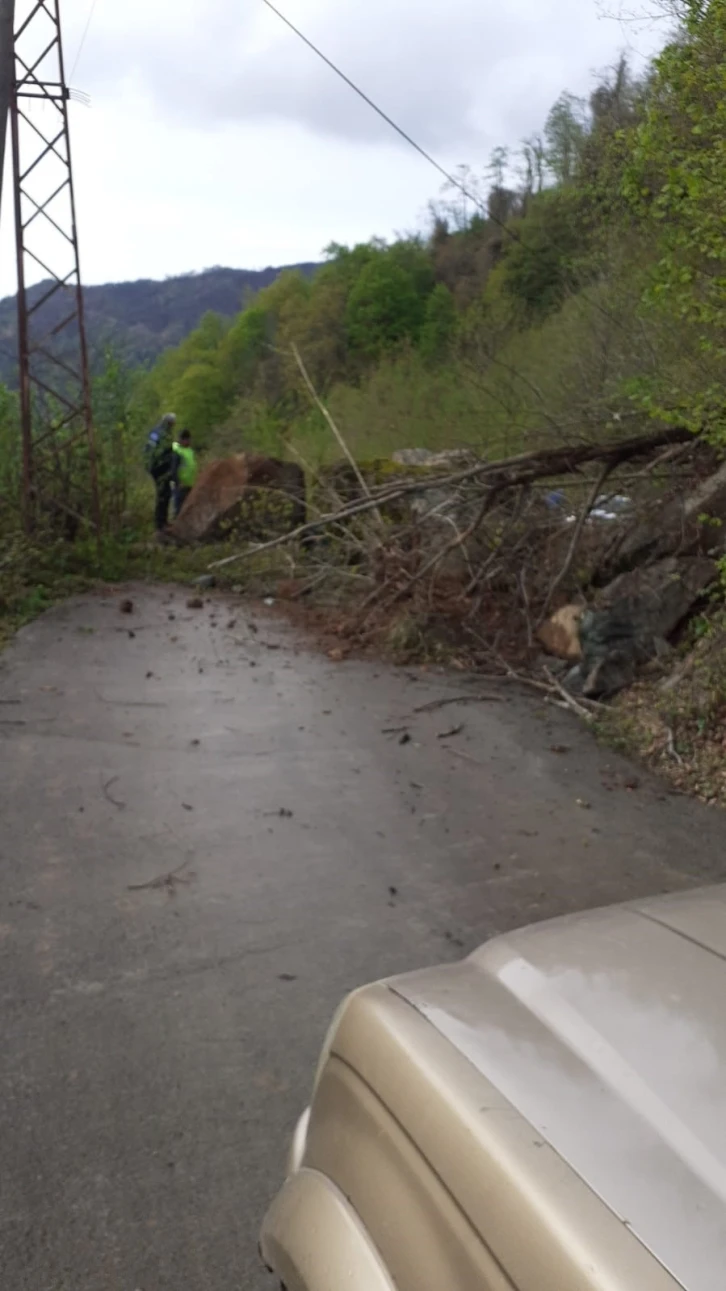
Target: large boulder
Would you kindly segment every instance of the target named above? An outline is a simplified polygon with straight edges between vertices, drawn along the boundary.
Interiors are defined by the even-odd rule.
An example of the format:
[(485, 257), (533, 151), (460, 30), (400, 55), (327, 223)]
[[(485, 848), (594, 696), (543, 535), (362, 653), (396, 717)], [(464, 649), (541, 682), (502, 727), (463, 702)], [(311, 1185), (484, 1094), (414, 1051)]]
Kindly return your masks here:
[(306, 522), (306, 493), (304, 471), (297, 464), (251, 454), (242, 453), (212, 463), (202, 471), (179, 516), (169, 529), (171, 540), (183, 545), (216, 541), (234, 536), (242, 539), (262, 541), (291, 530)]
[(610, 695), (631, 684), (635, 679), (639, 666), (655, 658), (667, 648), (667, 640), (718, 574), (717, 565), (707, 557), (671, 557), (620, 576), (604, 590), (600, 607), (584, 612), (580, 621), (579, 636), (582, 653), (581, 663), (569, 674), (568, 683), (571, 689), (592, 698)]

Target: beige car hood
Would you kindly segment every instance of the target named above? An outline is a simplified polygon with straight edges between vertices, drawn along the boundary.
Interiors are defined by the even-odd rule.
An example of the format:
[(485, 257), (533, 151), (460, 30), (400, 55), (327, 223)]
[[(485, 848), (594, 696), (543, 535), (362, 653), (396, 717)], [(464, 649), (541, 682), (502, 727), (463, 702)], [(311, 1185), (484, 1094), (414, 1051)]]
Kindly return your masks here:
[[(487, 1078), (688, 1291), (721, 1291), (726, 1283), (726, 888), (716, 888), (564, 919), (525, 930), (490, 943), (460, 966), (417, 973), (387, 983)], [(406, 1107), (397, 1110), (405, 1123)]]

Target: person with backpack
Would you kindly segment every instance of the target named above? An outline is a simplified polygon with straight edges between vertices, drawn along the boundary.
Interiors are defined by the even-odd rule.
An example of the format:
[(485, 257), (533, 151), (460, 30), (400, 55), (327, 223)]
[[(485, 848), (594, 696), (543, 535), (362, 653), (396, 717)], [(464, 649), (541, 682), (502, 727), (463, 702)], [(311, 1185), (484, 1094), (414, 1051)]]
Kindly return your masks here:
[(198, 466), (195, 452), (191, 444), (191, 433), (188, 429), (184, 429), (179, 436), (179, 441), (174, 443), (173, 448), (172, 482), (173, 486), (174, 508), (175, 518), (179, 516), (180, 512), (196, 481), (198, 470)]
[(169, 510), (172, 494), (172, 478), (174, 463), (174, 444), (173, 435), (176, 418), (175, 414), (166, 414), (148, 436), (144, 453), (145, 465), (154, 482), (156, 492), (155, 509), (155, 527), (157, 536), (163, 535), (167, 527)]

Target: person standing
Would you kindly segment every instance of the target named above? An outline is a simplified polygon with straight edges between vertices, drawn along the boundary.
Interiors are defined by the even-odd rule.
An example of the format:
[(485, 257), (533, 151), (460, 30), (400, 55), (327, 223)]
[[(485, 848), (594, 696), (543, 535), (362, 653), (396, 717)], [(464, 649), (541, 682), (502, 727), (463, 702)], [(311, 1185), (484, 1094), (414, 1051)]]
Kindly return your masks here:
[(181, 433), (178, 442), (173, 443), (172, 481), (174, 493), (174, 516), (178, 517), (186, 500), (195, 484), (198, 472), (197, 458), (191, 442), (191, 432), (185, 428)]
[(146, 468), (154, 482), (156, 494), (155, 507), (155, 527), (157, 536), (162, 536), (166, 530), (172, 493), (172, 477), (174, 453), (173, 433), (176, 422), (176, 414), (166, 414), (150, 433), (146, 443), (144, 456)]

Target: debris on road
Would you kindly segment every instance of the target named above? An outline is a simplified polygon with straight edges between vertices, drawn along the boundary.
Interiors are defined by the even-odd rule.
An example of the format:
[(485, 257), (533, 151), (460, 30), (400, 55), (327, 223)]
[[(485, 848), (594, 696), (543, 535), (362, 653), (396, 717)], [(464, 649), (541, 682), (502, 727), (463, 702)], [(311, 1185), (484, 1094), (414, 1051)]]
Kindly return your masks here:
[(465, 723), (460, 723), (446, 731), (438, 733), (437, 738), (441, 740), (457, 736), (463, 732), (465, 728)]
[(485, 764), (478, 759), (463, 750), (457, 749), (453, 747), (446, 746), (446, 750), (454, 756), (478, 766), (483, 767)]
[(175, 895), (177, 885), (189, 885), (195, 876), (191, 871), (186, 875), (182, 875), (182, 871), (186, 869), (190, 862), (186, 861), (176, 868), (145, 883), (128, 885), (128, 891), (158, 890), (166, 889), (171, 896)]
[(203, 600), (199, 597), (192, 597), (187, 600), (186, 605), (188, 609), (192, 609), (197, 610), (203, 608)]
[(125, 599), (120, 602), (119, 611), (123, 614), (131, 614), (134, 610), (134, 602), (130, 599)]
[(452, 697), (446, 697), (440, 700), (431, 701), (423, 705), (417, 707), (413, 710), (416, 714), (433, 712), (443, 707), (454, 704), (461, 704), (483, 702), (503, 702), (503, 696), (499, 695), (485, 694), (476, 694), (474, 695), (460, 695)]
[(111, 787), (119, 780), (118, 775), (114, 775), (101, 786), (104, 797), (113, 805), (123, 811), (127, 806), (126, 802), (112, 796), (110, 792)]

